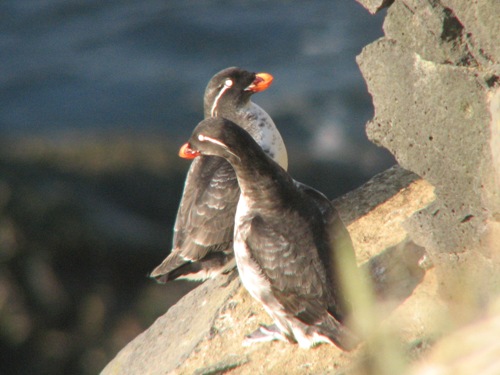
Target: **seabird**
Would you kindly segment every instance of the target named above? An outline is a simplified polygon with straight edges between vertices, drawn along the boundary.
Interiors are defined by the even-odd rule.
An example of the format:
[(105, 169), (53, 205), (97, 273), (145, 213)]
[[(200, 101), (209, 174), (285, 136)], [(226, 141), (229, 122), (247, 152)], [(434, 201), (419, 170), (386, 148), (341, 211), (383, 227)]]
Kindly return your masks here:
[(259, 301), (276, 324), (269, 327), (262, 327), (247, 337), (244, 344), (260, 341), (279, 340), (296, 341), (300, 347), (309, 348), (320, 343), (334, 344), (345, 350), (352, 350), (359, 341), (356, 336), (346, 325), (350, 312), (350, 305), (341, 287), (340, 267), (356, 273), (355, 258), (351, 240), (345, 227), (331, 203), (322, 193), (294, 181), (286, 171), (264, 153), (262, 149), (245, 130), (228, 120), (220, 118), (204, 119), (195, 129), (189, 141), (181, 149), (178, 155), (188, 158), (211, 155), (223, 158), (231, 164), (235, 171), (241, 192), (235, 219), (234, 244), (234, 253), (241, 281), (252, 297)]
[[(165, 282), (181, 278), (201, 281), (231, 269), (235, 266), (232, 247), (235, 214), (240, 192), (234, 170), (228, 162), (221, 158), (209, 156), (203, 156), (196, 159), (191, 165), (187, 175), (174, 227), (172, 250), (165, 260), (153, 270), (150, 276), (160, 282)], [(271, 118), (263, 109), (250, 100), (253, 94), (265, 90), (271, 85), (273, 77), (266, 73), (254, 73), (234, 67), (222, 70), (211, 78), (206, 88), (204, 96), (204, 118), (223, 117), (236, 123), (249, 133), (266, 153), (286, 169), (288, 164), (286, 148), (279, 132)]]

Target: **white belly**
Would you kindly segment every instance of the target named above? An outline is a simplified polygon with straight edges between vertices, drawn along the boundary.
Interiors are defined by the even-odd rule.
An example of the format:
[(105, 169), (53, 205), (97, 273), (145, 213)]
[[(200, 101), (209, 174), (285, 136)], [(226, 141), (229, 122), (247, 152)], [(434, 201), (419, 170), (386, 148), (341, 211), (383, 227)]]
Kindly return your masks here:
[(249, 221), (251, 220), (251, 216), (243, 194), (242, 193), (239, 200), (235, 217), (235, 231), (233, 248), (239, 275), (244, 286), (252, 296), (259, 301), (262, 302), (263, 296), (270, 294), (270, 286), (268, 281), (261, 272), (260, 268), (253, 259), (249, 249), (245, 241), (249, 227)]

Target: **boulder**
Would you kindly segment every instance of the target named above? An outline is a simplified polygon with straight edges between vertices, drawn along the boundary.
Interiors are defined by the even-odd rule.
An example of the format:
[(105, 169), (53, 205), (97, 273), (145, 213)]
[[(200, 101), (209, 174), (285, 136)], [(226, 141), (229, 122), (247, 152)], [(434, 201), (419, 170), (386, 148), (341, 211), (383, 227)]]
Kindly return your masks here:
[[(403, 0), (394, 2), (388, 10), (384, 25), (385, 36), (364, 48), (357, 60), (374, 102), (375, 116), (367, 125), (367, 135), (373, 142), (386, 148), (393, 154), (401, 166), (416, 173), (434, 186), (437, 199), (430, 205), (412, 216), (405, 224), (412, 239), (418, 244), (426, 248), (440, 276), (442, 296), (450, 300), (467, 301), (479, 308), (492, 292), (499, 289), (499, 266), (490, 239), (500, 220), (500, 199), (498, 179), (498, 105), (500, 64), (498, 37), (500, 33), (500, 4), (497, 0), (474, 1), (465, 3), (458, 1), (433, 1)], [(469, 283), (468, 292), (464, 293), (464, 283)]]

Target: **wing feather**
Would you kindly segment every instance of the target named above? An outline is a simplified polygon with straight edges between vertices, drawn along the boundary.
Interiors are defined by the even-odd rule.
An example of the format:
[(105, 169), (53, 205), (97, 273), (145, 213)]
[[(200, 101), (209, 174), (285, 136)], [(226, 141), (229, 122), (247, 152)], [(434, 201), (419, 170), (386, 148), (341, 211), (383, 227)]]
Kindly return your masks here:
[(266, 221), (258, 215), (251, 221), (252, 228), (246, 241), (255, 260), (261, 268), (263, 273), (270, 281), (273, 294), (276, 298), (287, 311), (307, 324), (315, 324), (322, 320), (327, 313), (328, 303), (330, 297), (326, 274), (318, 255), (313, 238), (305, 220), (295, 213), (290, 213), (287, 217), (287, 222), (296, 224), (291, 226), (273, 225), (271, 221)]
[(193, 161), (187, 175), (183, 193), (177, 214), (174, 230), (173, 247), (170, 255), (153, 271), (152, 276), (154, 277), (171, 272), (186, 263), (200, 261), (210, 253), (219, 252), (225, 252), (232, 247), (234, 226), (234, 218), (240, 191), (234, 170), (228, 162), (221, 158), (209, 156), (200, 156)]

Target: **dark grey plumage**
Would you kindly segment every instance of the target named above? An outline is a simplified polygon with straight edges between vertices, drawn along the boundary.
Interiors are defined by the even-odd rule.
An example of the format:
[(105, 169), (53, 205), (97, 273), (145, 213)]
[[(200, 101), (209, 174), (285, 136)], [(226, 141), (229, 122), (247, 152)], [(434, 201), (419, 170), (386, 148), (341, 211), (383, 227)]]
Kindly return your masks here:
[[(160, 282), (164, 282), (181, 278), (203, 280), (233, 268), (234, 262), (232, 246), (235, 214), (240, 192), (234, 171), (228, 162), (220, 158), (209, 156), (204, 156), (194, 160), (188, 172), (174, 227), (173, 244), (171, 252), (163, 262), (153, 270), (150, 276)], [(219, 116), (230, 119), (250, 133), (261, 147), (265, 148), (283, 167), (287, 168), (287, 154), (282, 138), (272, 120), (266, 112), (250, 100), (252, 94), (264, 90), (270, 85), (272, 77), (264, 73), (252, 73), (239, 68), (227, 68), (216, 74), (207, 85), (204, 97), (204, 109), (205, 117)]]
[(338, 214), (326, 197), (318, 191), (294, 181), (283, 168), (269, 158), (247, 133), (230, 121), (218, 118), (202, 120), (193, 133), (183, 153), (219, 156), (227, 160), (235, 169), (241, 192), (237, 210), (234, 238), (234, 251), (240, 277), (248, 292), (261, 303), (274, 320), (276, 326), (258, 330), (248, 338), (257, 341), (273, 339), (294, 340), (302, 347), (309, 347), (322, 342), (333, 343), (345, 350), (350, 350), (358, 343), (357, 338), (345, 324), (350, 313), (350, 305), (341, 288), (339, 267), (344, 267), (353, 272), (357, 271), (352, 243), (349, 235)]

